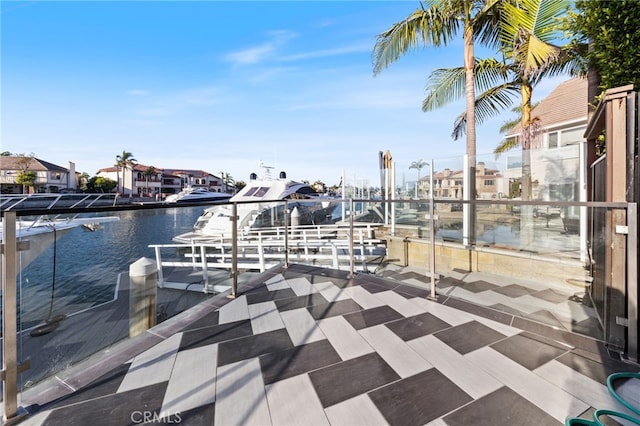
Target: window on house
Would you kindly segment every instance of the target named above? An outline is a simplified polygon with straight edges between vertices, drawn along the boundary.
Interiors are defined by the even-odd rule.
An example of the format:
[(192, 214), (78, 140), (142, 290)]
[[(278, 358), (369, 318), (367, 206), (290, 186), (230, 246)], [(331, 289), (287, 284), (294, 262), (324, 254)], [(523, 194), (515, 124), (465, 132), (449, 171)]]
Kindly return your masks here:
[(511, 156), (507, 157), (507, 169), (518, 169), (522, 167), (522, 156)]
[(583, 136), (587, 127), (581, 127), (576, 129), (564, 130), (562, 131), (560, 137), (560, 146), (572, 145), (577, 144), (585, 140)]
[(463, 185), (463, 181), (461, 180), (455, 180), (454, 183), (454, 185)]
[(577, 183), (567, 183), (565, 184), (549, 184), (549, 197), (551, 201), (573, 201), (578, 199), (577, 188)]
[(495, 181), (493, 180), (485, 180), (484, 183), (485, 186), (491, 186), (495, 185)]
[(557, 148), (558, 146), (558, 134), (557, 132), (553, 132), (548, 134), (548, 147), (551, 148)]
[(60, 180), (61, 178), (61, 173), (57, 172), (53, 172), (52, 175), (52, 179), (55, 180)]

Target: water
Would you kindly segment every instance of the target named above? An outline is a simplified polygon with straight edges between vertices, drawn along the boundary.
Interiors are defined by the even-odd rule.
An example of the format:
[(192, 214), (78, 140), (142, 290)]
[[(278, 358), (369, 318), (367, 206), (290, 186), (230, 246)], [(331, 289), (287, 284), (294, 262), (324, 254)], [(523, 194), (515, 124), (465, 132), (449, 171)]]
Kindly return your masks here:
[(197, 218), (206, 206), (179, 207), (123, 211), (108, 214), (120, 217), (120, 221), (104, 223), (98, 231), (91, 232), (81, 227), (75, 228), (59, 236), (56, 243), (55, 280), (54, 279), (54, 245), (50, 246), (33, 262), (22, 271), (18, 277), (19, 309), (23, 330), (41, 322), (48, 314), (51, 303), (52, 286), (56, 284), (53, 294), (54, 305), (53, 314), (63, 313), (67, 315), (113, 299), (119, 273), (128, 271), (129, 265), (142, 257), (154, 258), (154, 251), (148, 244), (169, 244), (175, 235), (191, 230)]

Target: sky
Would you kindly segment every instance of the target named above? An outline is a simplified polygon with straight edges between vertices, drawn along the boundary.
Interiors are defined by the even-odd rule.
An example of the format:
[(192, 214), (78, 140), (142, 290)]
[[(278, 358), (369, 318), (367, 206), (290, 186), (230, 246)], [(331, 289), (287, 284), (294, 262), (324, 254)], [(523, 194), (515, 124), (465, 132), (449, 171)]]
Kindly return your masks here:
[[(112, 166), (123, 151), (131, 152), (139, 164), (159, 168), (204, 170), (213, 174), (228, 173), (235, 179), (247, 181), (251, 172), (260, 173), (259, 163), (287, 173), (293, 180), (322, 181), (328, 185), (338, 184), (344, 174), (347, 181), (380, 187), (378, 152), (389, 150), (395, 163), (397, 179), (415, 179), (416, 169), (408, 169), (412, 161), (435, 159), (435, 169), (462, 168), (465, 140), (451, 140), (454, 118), (464, 110), (463, 100), (441, 109), (425, 113), (421, 108), (428, 76), (434, 69), (462, 66), (462, 37), (444, 48), (414, 49), (374, 77), (372, 53), (376, 36), (417, 9), (418, 1), (91, 1), (0, 1), (1, 70), (0, 150), (18, 154), (33, 154), (38, 158), (67, 168), (74, 161), (76, 170), (94, 176), (99, 169)], [(503, 121), (513, 117), (508, 112), (477, 127), (477, 160), (495, 161), (492, 151), (502, 138), (498, 130)], [(534, 100), (544, 98), (565, 76), (541, 83), (534, 89)], [(478, 48), (478, 56), (494, 56)]]

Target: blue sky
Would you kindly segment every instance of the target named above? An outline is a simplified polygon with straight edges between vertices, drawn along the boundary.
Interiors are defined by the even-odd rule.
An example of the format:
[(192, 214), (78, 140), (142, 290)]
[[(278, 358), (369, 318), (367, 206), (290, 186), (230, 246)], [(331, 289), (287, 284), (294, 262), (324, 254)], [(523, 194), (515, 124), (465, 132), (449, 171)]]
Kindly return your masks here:
[[(436, 171), (442, 168), (438, 159), (461, 158), (465, 151), (465, 140), (451, 140), (452, 121), (464, 108), (462, 101), (429, 114), (421, 111), (427, 77), (433, 69), (462, 65), (462, 40), (440, 49), (422, 49), (409, 53), (374, 78), (371, 55), (377, 35), (414, 11), (418, 1), (208, 1), (184, 2), (1, 1), (1, 150), (16, 153), (34, 153), (37, 157), (65, 167), (73, 160), (77, 170), (94, 175), (99, 169), (113, 165), (116, 156), (124, 150), (131, 152), (139, 163), (160, 168), (184, 168), (229, 173), (237, 180), (247, 180), (261, 161), (297, 180), (321, 180), (329, 185), (338, 183), (344, 170), (348, 178), (379, 186), (378, 151), (391, 150), (399, 174), (415, 180), (415, 171), (407, 169), (411, 161), (436, 159)], [(500, 139), (499, 126), (509, 113), (478, 127), (477, 155), (492, 160), (491, 152)], [(534, 99), (543, 98), (562, 78), (543, 83), (534, 90)]]

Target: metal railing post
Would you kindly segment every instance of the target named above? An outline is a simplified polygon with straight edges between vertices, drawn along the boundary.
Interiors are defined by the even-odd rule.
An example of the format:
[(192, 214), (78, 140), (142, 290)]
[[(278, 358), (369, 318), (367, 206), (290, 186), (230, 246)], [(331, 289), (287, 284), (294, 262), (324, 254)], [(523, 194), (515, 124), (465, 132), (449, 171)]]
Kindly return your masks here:
[(354, 246), (353, 238), (354, 234), (354, 202), (353, 197), (350, 201), (350, 209), (349, 232), (349, 247), (350, 277), (355, 276), (355, 273)]
[(200, 247), (201, 265), (202, 269), (203, 289), (203, 293), (208, 293), (210, 285), (209, 282), (207, 256), (206, 248), (205, 244), (201, 244)]
[(627, 220), (628, 231), (627, 238), (627, 297), (628, 339), (628, 357), (631, 361), (639, 363), (638, 352), (638, 287), (637, 263), (638, 259), (637, 247), (638, 217), (637, 203), (628, 203)]
[(17, 377), (19, 369), (17, 355), (17, 294), (16, 287), (17, 263), (16, 212), (5, 211), (3, 222), (2, 261), (2, 298), (3, 368), (2, 372), (3, 388), (4, 421), (9, 422), (18, 418), (17, 394), (18, 390)]
[(432, 158), (430, 168), (430, 206), (429, 210), (430, 214), (430, 258), (431, 280), (431, 284), (430, 295), (431, 299), (435, 300), (437, 298), (436, 294), (435, 279), (436, 256), (435, 255), (435, 217), (434, 200), (433, 183), (434, 167), (433, 160)]
[(157, 246), (153, 249), (155, 249), (155, 256), (157, 265), (158, 283), (159, 288), (163, 288), (164, 286), (164, 279), (162, 263), (161, 254), (160, 249), (161, 251), (161, 247)]
[(238, 230), (237, 228), (238, 222), (237, 203), (232, 203), (232, 216), (230, 219), (232, 222), (232, 267), (231, 272), (232, 284), (231, 295), (233, 298), (237, 297), (238, 273)]
[(288, 200), (285, 200), (284, 219), (284, 227), (285, 225), (284, 234), (284, 269), (288, 268), (289, 264), (289, 246), (288, 242), (289, 226), (289, 216), (290, 212), (289, 211)]

